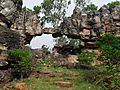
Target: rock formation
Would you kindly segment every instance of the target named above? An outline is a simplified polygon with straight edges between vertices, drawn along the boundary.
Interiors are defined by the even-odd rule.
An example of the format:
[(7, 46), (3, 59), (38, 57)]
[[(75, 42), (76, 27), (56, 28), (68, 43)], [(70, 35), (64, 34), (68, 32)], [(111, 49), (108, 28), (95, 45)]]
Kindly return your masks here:
[(43, 33), (42, 32), (41, 25), (39, 19), (37, 15), (34, 15), (32, 11), (25, 9), (27, 10), (22, 10), (19, 14), (18, 18), (14, 21), (14, 23), (11, 28), (11, 29), (16, 31), (20, 33), (21, 35), (21, 37), (22, 35), (25, 41), (24, 43), (27, 44), (29, 44), (31, 40), (33, 37), (34, 36), (40, 35), (39, 36)]
[(22, 7), (22, 0), (0, 0), (0, 24), (2, 25), (6, 25), (8, 27), (12, 26), (11, 25), (15, 20), (17, 16), (17, 15), (21, 9)]
[(92, 40), (90, 39), (95, 39), (100, 37), (101, 36), (100, 33), (104, 33), (108, 32), (112, 33), (116, 35), (120, 35), (120, 24), (119, 26), (120, 22), (120, 6), (116, 6), (111, 9), (107, 8), (109, 7), (104, 6), (100, 8), (100, 10), (93, 12), (85, 12), (81, 11), (77, 8), (75, 8), (72, 15), (70, 16), (72, 17), (65, 17), (63, 20), (63, 21), (57, 29), (55, 28), (46, 28), (42, 29), (41, 33), (48, 34), (53, 34), (53, 37), (58, 37), (64, 35), (65, 35), (72, 38), (84, 39), (84, 40), (88, 39)]
[(22, 0), (0, 0), (0, 83), (3, 82), (5, 83), (9, 81), (11, 77), (10, 72), (11, 71), (8, 67), (8, 63), (9, 64), (7, 60), (8, 60), (8, 58), (7, 51), (14, 48), (22, 48), (23, 44), (24, 45), (22, 36), (17, 32), (10, 29), (11, 25), (13, 24), (15, 20), (18, 16), (19, 12), (22, 8)]
[(71, 17), (65, 17), (61, 23), (59, 27), (55, 28), (45, 28), (43, 29), (37, 16), (32, 13), (32, 11), (22, 11), (12, 27), (13, 30), (16, 30), (20, 32), (23, 37), (24, 35), (25, 41), (25, 43), (30, 43), (31, 40), (33, 36), (39, 35), (39, 36), (43, 34), (52, 34), (54, 38), (55, 37), (62, 37), (60, 36), (65, 35), (69, 38), (75, 38), (83, 40), (84, 42), (87, 41), (87, 42), (90, 41), (90, 43), (89, 44), (94, 41), (101, 36), (101, 33), (105, 33), (108, 32), (112, 33), (116, 35), (120, 35), (120, 6), (116, 6), (111, 9), (110, 9), (106, 6), (104, 6), (100, 8), (100, 10), (93, 12), (84, 12), (79, 10), (76, 6)]

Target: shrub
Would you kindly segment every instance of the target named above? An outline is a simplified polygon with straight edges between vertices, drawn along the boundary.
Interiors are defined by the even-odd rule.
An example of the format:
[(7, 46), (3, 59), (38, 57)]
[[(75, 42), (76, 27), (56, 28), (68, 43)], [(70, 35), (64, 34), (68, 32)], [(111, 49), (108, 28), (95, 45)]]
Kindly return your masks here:
[(94, 54), (91, 52), (82, 52), (79, 54), (77, 54), (79, 62), (83, 64), (85, 64), (90, 65), (93, 60)]
[(98, 59), (104, 62), (104, 64), (106, 67), (106, 69), (111, 71), (113, 68), (114, 70), (119, 66), (120, 62), (120, 37), (115, 36), (111, 34), (106, 34), (102, 36), (96, 43), (98, 45), (101, 52), (101, 54), (99, 58)]
[(36, 72), (37, 71), (41, 70), (43, 64), (44, 65), (48, 65), (48, 66), (52, 64), (48, 59), (46, 56), (45, 58), (39, 59), (38, 60), (36, 63), (35, 68)]
[(29, 51), (25, 49), (14, 49), (9, 51), (9, 56), (11, 60), (12, 58), (13, 64), (12, 62), (11, 66), (16, 72), (20, 73), (21, 77), (23, 77), (23, 73), (31, 70), (31, 56), (29, 55)]

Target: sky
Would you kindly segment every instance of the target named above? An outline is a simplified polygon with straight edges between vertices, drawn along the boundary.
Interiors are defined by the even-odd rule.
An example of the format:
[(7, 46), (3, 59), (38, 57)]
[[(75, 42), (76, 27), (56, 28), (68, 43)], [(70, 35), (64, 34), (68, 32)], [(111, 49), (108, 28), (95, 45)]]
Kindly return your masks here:
[[(33, 38), (30, 44), (30, 47), (34, 49), (39, 48), (43, 45), (46, 45), (51, 48), (53, 47), (55, 43), (53, 39), (55, 39), (51, 36), (53, 35), (41, 35), (43, 36), (38, 36)], [(43, 0), (23, 0), (23, 6), (27, 6), (26, 7), (31, 9), (36, 5), (40, 5)], [(105, 4), (106, 4), (110, 2), (115, 1), (117, 0), (91, 0), (91, 2), (97, 6), (99, 7), (97, 8), (99, 8)], [(73, 3), (73, 0), (72, 1), (72, 3), (69, 7), (67, 11), (67, 16), (70, 16), (71, 15), (73, 10), (75, 6)]]
[[(27, 7), (32, 9), (35, 5), (40, 5), (40, 3), (44, 0), (23, 0), (23, 6), (27, 6)], [(100, 7), (103, 5), (108, 3), (112, 1), (117, 1), (115, 0), (90, 0), (92, 3)], [(73, 6), (72, 4), (71, 6)], [(72, 0), (72, 1), (73, 1), (74, 0)]]

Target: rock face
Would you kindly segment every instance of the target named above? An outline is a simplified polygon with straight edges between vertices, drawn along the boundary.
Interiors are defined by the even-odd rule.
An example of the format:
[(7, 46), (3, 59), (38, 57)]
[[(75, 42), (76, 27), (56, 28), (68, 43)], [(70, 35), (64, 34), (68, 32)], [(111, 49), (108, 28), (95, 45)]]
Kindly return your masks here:
[(22, 7), (22, 0), (0, 0), (0, 21), (1, 23), (0, 24), (5, 25), (8, 27), (10, 27), (14, 20), (16, 19), (17, 15), (21, 9)]
[(46, 34), (53, 34), (53, 36), (58, 37), (64, 35), (65, 35), (71, 38), (77, 38), (86, 40), (87, 39), (93, 39), (93, 40), (100, 37), (100, 33), (104, 33), (108, 32), (112, 33), (116, 35), (120, 35), (120, 6), (116, 6), (111, 9), (107, 8), (109, 7), (104, 6), (100, 8), (100, 10), (93, 12), (83, 12), (79, 10), (79, 9), (75, 7), (75, 8), (72, 15), (70, 16), (72, 17), (67, 17), (63, 19), (63, 21), (57, 29), (53, 28), (54, 29), (50, 28), (46, 28), (42, 30), (44, 31), (41, 31)]
[(8, 58), (7, 51), (14, 48), (22, 48), (22, 47), (24, 44), (23, 37), (17, 32), (10, 29), (10, 28), (12, 24), (18, 16), (19, 12), (22, 8), (22, 0), (0, 0), (0, 83), (4, 82), (5, 83), (9, 81), (11, 77), (11, 72), (10, 74), (11, 70), (8, 68), (8, 64), (9, 64), (7, 60)]
[(42, 32), (41, 27), (42, 29), (38, 16), (33, 14), (33, 12), (26, 9), (24, 10), (23, 10), (20, 12), (18, 17), (15, 21), (11, 28), (11, 29), (16, 31), (20, 33), (22, 37), (23, 36), (25, 40), (26, 45), (27, 43), (28, 45), (33, 37), (34, 36), (40, 35), (39, 36), (43, 33)]
[(4, 46), (8, 48), (6, 49), (20, 48), (22, 45), (23, 47), (22, 42), (22, 38), (20, 34), (7, 28), (0, 26), (0, 44), (4, 45)]
[(8, 49), (16, 48), (20, 48), (22, 45), (23, 40), (22, 42), (22, 36), (18, 33), (15, 31), (10, 30), (10, 28), (12, 24), (18, 16), (19, 13), (22, 8), (22, 0), (0, 0), (0, 44), (7, 48)]
[(101, 32), (106, 32), (104, 33), (108, 32), (112, 33), (116, 35), (120, 35), (120, 25), (119, 27), (120, 21), (120, 6), (116, 6), (111, 9), (111, 10), (105, 6), (104, 6), (102, 7), (101, 7), (99, 11), (93, 12), (83, 12), (79, 10), (77, 9), (79, 8), (75, 8), (71, 17), (65, 18), (61, 24), (60, 27), (62, 31), (60, 32), (65, 32), (62, 34), (67, 34), (68, 37), (77, 36), (78, 36), (82, 39), (92, 39), (99, 38)]
[(13, 30), (17, 30), (25, 39), (26, 44), (27, 43), (31, 43), (30, 42), (34, 35), (35, 36), (45, 34), (52, 34), (54, 38), (58, 37), (62, 37), (60, 36), (65, 35), (69, 38), (80, 39), (84, 41), (84, 43), (87, 39), (90, 43), (85, 43), (88, 44), (89, 44), (94, 41), (101, 36), (100, 33), (104, 33), (108, 32), (112, 33), (116, 35), (120, 35), (120, 6), (116, 6), (110, 9), (108, 7), (104, 6), (100, 8), (100, 10), (93, 12), (84, 12), (79, 10), (79, 8), (75, 7), (74, 11), (73, 9), (73, 14), (69, 17), (64, 18), (59, 27), (55, 28), (44, 28), (43, 30), (38, 17), (31, 12), (33, 11), (28, 10), (24, 10), (20, 13), (18, 17), (14, 23), (14, 25), (12, 27)]

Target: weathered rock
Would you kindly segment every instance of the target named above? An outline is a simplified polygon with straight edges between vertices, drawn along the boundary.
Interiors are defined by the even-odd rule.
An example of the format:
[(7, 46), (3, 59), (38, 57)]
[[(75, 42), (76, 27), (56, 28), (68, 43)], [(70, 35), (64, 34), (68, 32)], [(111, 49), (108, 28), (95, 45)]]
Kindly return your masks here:
[(27, 87), (26, 83), (16, 83), (15, 88), (15, 89), (20, 90), (26, 90), (27, 88)]
[(13, 29), (17, 30), (25, 39), (26, 44), (27, 43), (31, 43), (30, 42), (34, 35), (35, 36), (45, 34), (52, 34), (52, 36), (56, 38), (56, 37), (60, 37), (64, 35), (65, 35), (69, 38), (71, 38), (80, 39), (85, 41), (86, 39), (88, 40), (92, 39), (96, 39), (100, 37), (101, 36), (100, 33), (103, 32), (108, 32), (112, 33), (116, 35), (119, 35), (120, 33), (120, 16), (119, 12), (120, 10), (120, 6), (116, 6), (111, 9), (110, 9), (106, 6), (102, 6), (99, 11), (91, 12), (86, 12), (80, 11), (80, 9), (76, 7), (75, 8), (71, 17), (65, 17), (61, 23), (57, 28), (46, 28), (42, 29), (42, 26), (40, 24), (39, 18), (30, 11), (22, 11), (19, 16), (15, 22), (13, 26)]
[(32, 11), (22, 10), (19, 14), (19, 15), (14, 22), (14, 23), (11, 28), (13, 30), (18, 31), (16, 32), (20, 33), (20, 35), (24, 37), (25, 43), (25, 44), (29, 44), (31, 40), (33, 37), (34, 36), (40, 35), (39, 36), (42, 34), (42, 27), (38, 17), (36, 16), (38, 15), (34, 15)]
[(1, 0), (0, 3), (0, 22), (4, 23), (2, 25), (4, 24), (5, 25), (9, 27), (11, 26), (11, 25), (15, 20), (18, 14), (22, 7), (22, 0)]
[(24, 44), (24, 41), (22, 36), (17, 32), (10, 29), (11, 26), (14, 21), (15, 21), (16, 17), (18, 17), (18, 14), (22, 8), (22, 0), (0, 0), (0, 83), (6, 83), (11, 80), (12, 76), (11, 75), (11, 71), (9, 67), (8, 69), (9, 63), (7, 60), (8, 60), (8, 53), (7, 55), (8, 50), (16, 48), (22, 48)]
[(68, 55), (68, 60), (67, 58), (69, 64), (70, 63), (78, 63), (77, 59), (79, 58), (75, 55)]
[(9, 70), (0, 70), (0, 84), (3, 83), (3, 84), (7, 83), (11, 80), (12, 76), (11, 75), (11, 71)]
[(18, 14), (22, 8), (22, 0), (1, 0), (0, 3), (0, 26), (1, 24), (0, 29), (0, 44), (1, 44), (6, 47), (7, 47), (7, 49), (17, 48), (21, 47), (22, 43), (21, 42), (22, 38), (20, 34), (16, 32), (9, 29), (10, 28), (12, 24), (15, 20), (18, 15)]
[(8, 65), (8, 62), (6, 61), (0, 60), (0, 67), (2, 67)]
[(5, 84), (3, 87), (3, 90), (15, 90), (15, 87), (13, 85), (9, 84)]
[(9, 63), (7, 60), (8, 60), (8, 55), (7, 54), (8, 50), (18, 48), (22, 48), (23, 46), (23, 41), (21, 40), (23, 40), (21, 36), (18, 32), (10, 30), (11, 29), (1, 26), (0, 27), (0, 45), (1, 43), (0, 48), (0, 83), (6, 83), (10, 80), (11, 80), (12, 77), (11, 72), (10, 72), (8, 67)]
[(20, 34), (15, 31), (13, 31), (8, 28), (0, 26), (0, 44), (1, 44), (6, 47), (8, 48), (6, 49), (20, 48), (23, 46), (23, 41), (21, 40), (23, 40)]

